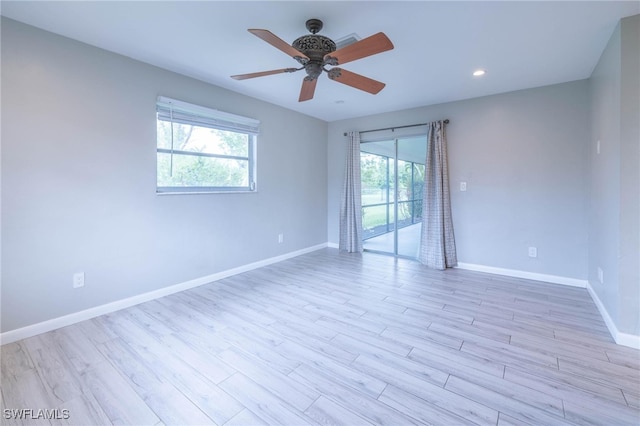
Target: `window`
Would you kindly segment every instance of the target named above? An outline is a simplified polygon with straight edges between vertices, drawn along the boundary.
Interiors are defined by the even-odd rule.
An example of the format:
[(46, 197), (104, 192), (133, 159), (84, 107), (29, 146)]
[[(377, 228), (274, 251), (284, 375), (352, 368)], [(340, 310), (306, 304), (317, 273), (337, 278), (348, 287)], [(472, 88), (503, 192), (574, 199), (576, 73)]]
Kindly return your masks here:
[(159, 96), (157, 103), (157, 193), (203, 192), (256, 191), (256, 171), (255, 147), (259, 121)]

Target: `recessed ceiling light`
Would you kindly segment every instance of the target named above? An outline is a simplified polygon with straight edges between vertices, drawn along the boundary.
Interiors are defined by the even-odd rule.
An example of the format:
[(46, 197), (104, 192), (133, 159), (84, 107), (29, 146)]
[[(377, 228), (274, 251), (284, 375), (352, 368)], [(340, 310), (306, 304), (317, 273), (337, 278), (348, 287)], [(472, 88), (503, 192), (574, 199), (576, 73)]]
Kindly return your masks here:
[(473, 72), (473, 76), (475, 76), (477, 77), (485, 75), (486, 71), (482, 69), (478, 69)]

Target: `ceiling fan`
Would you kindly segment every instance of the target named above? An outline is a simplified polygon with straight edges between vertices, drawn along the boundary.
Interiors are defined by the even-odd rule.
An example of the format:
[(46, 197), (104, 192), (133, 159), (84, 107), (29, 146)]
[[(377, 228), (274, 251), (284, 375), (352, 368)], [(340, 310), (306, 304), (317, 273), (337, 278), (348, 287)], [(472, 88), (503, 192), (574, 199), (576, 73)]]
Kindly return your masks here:
[[(317, 34), (323, 27), (322, 21), (318, 19), (309, 19), (306, 23), (306, 28), (312, 33), (298, 38), (290, 45), (269, 31), (262, 29), (249, 29), (248, 31), (292, 57), (302, 65), (300, 68), (287, 68), (230, 76), (234, 79), (241, 80), (283, 73), (292, 73), (304, 69), (307, 74), (303, 81), (299, 98), (299, 102), (310, 100), (314, 95), (317, 79), (324, 70), (330, 79), (373, 94), (377, 94), (385, 87), (383, 83), (338, 67), (337, 66), (359, 59), (393, 49), (393, 44), (384, 33), (380, 32), (342, 48), (338, 50), (335, 42), (327, 37)], [(328, 70), (327, 66), (333, 67)]]

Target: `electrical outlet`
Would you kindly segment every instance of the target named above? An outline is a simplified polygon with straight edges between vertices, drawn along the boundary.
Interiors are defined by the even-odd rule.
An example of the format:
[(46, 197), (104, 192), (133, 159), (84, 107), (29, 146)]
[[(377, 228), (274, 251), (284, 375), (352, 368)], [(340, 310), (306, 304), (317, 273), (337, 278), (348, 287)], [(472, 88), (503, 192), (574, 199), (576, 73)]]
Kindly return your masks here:
[(278, 243), (283, 243), (284, 239), (284, 237), (282, 233), (281, 233), (279, 234), (278, 235)]
[(601, 267), (599, 267), (597, 268), (598, 278), (599, 281), (602, 285), (604, 282), (604, 276), (603, 271)]
[(601, 143), (599, 139), (596, 144), (596, 150), (597, 154), (600, 154), (601, 152)]
[(460, 191), (466, 191), (467, 189), (467, 182), (463, 182), (465, 181), (461, 182), (460, 183)]
[(84, 286), (85, 282), (85, 276), (84, 272), (78, 272), (73, 275), (73, 288), (79, 288)]
[(528, 250), (528, 256), (532, 258), (537, 258), (537, 248), (535, 247), (529, 247)]

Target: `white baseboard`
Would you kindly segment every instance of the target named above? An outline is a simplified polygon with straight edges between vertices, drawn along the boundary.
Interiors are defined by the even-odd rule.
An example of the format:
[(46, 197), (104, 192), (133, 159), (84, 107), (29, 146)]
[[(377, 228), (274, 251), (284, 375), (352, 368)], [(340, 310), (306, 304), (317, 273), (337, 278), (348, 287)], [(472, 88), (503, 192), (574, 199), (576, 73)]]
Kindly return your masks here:
[(629, 347), (636, 349), (640, 349), (640, 336), (621, 332), (617, 328), (604, 305), (589, 282), (587, 288), (592, 299), (596, 305), (611, 335), (617, 344)]
[(584, 280), (560, 276), (536, 273), (525, 271), (501, 268), (474, 264), (462, 263), (458, 262), (457, 268), (462, 269), (480, 272), (484, 272), (493, 274), (526, 279), (570, 286), (583, 288), (587, 288), (588, 281)]
[[(123, 309), (152, 300), (219, 280), (231, 276), (263, 267), (327, 247), (338, 248), (338, 244), (332, 243), (325, 243), (259, 261), (184, 282), (88, 309), (17, 329), (8, 331), (0, 334), (0, 344), (6, 344), (30, 337)], [(640, 349), (640, 336), (619, 332), (604, 306), (588, 281), (564, 277), (473, 264), (459, 263), (456, 268), (462, 269), (533, 280), (584, 288), (587, 288), (616, 343), (633, 348)]]
[(339, 248), (339, 244), (338, 243), (334, 243), (330, 242), (328, 244), (327, 242), (327, 247), (332, 248), (338, 249)]
[(216, 273), (159, 289), (77, 312), (17, 329), (11, 330), (0, 334), (0, 344), (2, 345), (40, 334), (123, 309), (142, 303), (209, 283), (231, 276), (279, 262), (327, 247), (328, 243), (324, 243), (299, 250)]
[(458, 263), (457, 268), (474, 271), (483, 272), (506, 276), (533, 280), (582, 288), (586, 288), (597, 307), (611, 335), (617, 344), (637, 349), (640, 349), (640, 336), (621, 332), (617, 328), (605, 307), (587, 280), (583, 280), (559, 276), (535, 273), (530, 272), (465, 263)]

